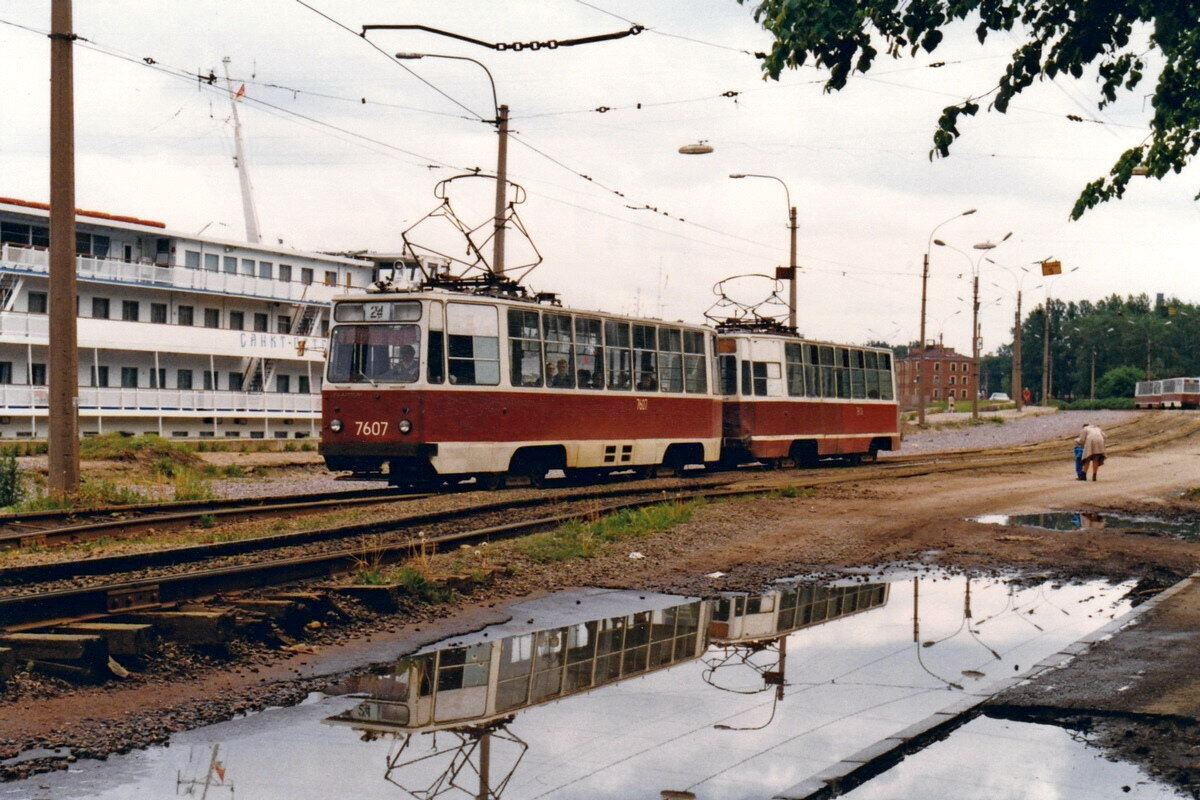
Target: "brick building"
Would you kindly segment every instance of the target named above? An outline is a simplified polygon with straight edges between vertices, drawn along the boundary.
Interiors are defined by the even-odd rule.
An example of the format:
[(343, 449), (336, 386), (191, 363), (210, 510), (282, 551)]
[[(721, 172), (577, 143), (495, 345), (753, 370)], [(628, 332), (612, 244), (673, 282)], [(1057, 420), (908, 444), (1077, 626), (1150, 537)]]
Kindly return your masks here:
[(926, 399), (931, 402), (941, 402), (952, 396), (960, 404), (971, 399), (973, 387), (971, 375), (972, 358), (940, 344), (930, 344), (921, 352), (912, 352), (906, 357), (896, 359), (896, 375), (898, 400), (902, 409), (915, 409), (919, 405), (918, 366), (922, 361), (924, 365)]

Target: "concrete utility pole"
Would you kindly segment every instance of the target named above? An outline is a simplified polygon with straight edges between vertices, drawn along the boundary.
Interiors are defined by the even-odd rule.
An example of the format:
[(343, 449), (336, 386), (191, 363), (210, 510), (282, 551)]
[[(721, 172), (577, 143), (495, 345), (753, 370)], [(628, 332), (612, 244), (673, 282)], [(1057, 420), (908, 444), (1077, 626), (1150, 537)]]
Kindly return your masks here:
[(1021, 308), (1022, 298), (1021, 289), (1017, 291), (1014, 333), (1014, 341), (1012, 363), (1012, 373), (1011, 390), (1016, 410), (1021, 411), (1024, 405), (1023, 397), (1022, 372), (1022, 349)]
[(509, 111), (508, 105), (499, 105), (495, 108), (499, 139), (498, 149), (493, 250), (493, 271), (495, 275), (503, 277), (505, 270), (505, 233), (507, 182), (507, 154)]
[(1050, 386), (1050, 343), (1049, 339), (1050, 331), (1050, 298), (1048, 293), (1044, 311), (1043, 349), (1042, 364), (1042, 384), (1041, 389), (1042, 395), (1041, 406), (1048, 405)]
[(74, 135), (73, 100), (73, 29), (71, 0), (52, 0), (51, 44), (49, 305), (49, 429), (49, 487), (52, 494), (59, 497), (77, 492), (80, 480), (78, 422), (78, 365), (76, 299)]

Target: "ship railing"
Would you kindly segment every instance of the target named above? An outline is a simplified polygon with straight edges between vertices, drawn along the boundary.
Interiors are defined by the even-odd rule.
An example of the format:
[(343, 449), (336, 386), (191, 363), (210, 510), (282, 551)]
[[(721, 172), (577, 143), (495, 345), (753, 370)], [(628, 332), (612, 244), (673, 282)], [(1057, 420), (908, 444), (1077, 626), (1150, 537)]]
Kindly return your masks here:
[[(81, 413), (158, 412), (167, 414), (175, 412), (204, 413), (214, 416), (289, 414), (314, 414), (320, 412), (320, 395), (309, 393), (288, 393), (97, 387), (80, 387), (78, 404)], [(0, 385), (0, 415), (48, 408), (48, 387), (13, 384)]]
[(19, 338), (45, 341), (49, 335), (49, 315), (20, 312), (0, 312), (0, 336), (7, 338)]
[[(346, 290), (340, 287), (314, 283), (308, 284), (296, 281), (282, 281), (250, 275), (178, 266), (172, 266), (104, 257), (82, 255), (77, 257), (77, 274), (80, 279), (138, 284), (180, 290), (189, 290), (266, 298), (289, 302), (328, 303), (334, 295)], [(49, 252), (45, 249), (6, 244), (0, 245), (0, 265), (42, 274), (48, 274)]]

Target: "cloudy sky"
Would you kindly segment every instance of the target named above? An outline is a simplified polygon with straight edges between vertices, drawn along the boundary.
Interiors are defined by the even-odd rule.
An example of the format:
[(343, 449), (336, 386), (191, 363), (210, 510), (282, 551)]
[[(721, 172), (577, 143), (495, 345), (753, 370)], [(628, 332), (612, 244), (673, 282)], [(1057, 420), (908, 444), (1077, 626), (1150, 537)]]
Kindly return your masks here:
[[(76, 66), (78, 206), (162, 220), (174, 229), (244, 237), (227, 93), (187, 75), (221, 73), (223, 56), (248, 97), (239, 105), (263, 235), (303, 249), (399, 249), (402, 231), (436, 206), (435, 183), (471, 167), (495, 169), (496, 145), (487, 77), (476, 64), (442, 59), (396, 62), (386, 56), (401, 51), (467, 56), (487, 64), (501, 101), (513, 109), (509, 173), (528, 193), (518, 212), (545, 261), (526, 281), (538, 290), (559, 291), (569, 305), (698, 321), (713, 302), (712, 284), (731, 275), (768, 272), (789, 257), (785, 188), (771, 179), (730, 180), (729, 173), (761, 173), (781, 178), (799, 212), (799, 328), (809, 336), (848, 341), (916, 339), (918, 329), (921, 261), (934, 226), (972, 207), (979, 212), (940, 227), (937, 236), (963, 252), (933, 247), (927, 335), (969, 352), (970, 273), (981, 243), (1014, 234), (980, 263), (984, 350), (999, 346), (1009, 334), (1020, 267), (1053, 255), (1068, 272), (1051, 286), (1056, 297), (1078, 299), (1144, 292), (1200, 299), (1200, 208), (1191, 199), (1200, 185), (1194, 168), (1163, 181), (1140, 181), (1120, 200), (1069, 223), (1068, 212), (1083, 183), (1105, 173), (1118, 153), (1146, 137), (1150, 83), (1101, 114), (1095, 108), (1095, 77), (1039, 84), (1015, 102), (1007, 115), (985, 114), (966, 120), (951, 159), (928, 160), (929, 144), (941, 107), (991, 88), (1019, 39), (1000, 35), (981, 48), (965, 23), (933, 55), (880, 63), (840, 93), (823, 94), (821, 72), (808, 67), (766, 82), (752, 53), (770, 45), (748, 8), (729, 0), (670, 2), (622, 0), (408, 0), (308, 0), (325, 18), (296, 0), (207, 0), (153, 5), (125, 0), (75, 2)], [(0, 56), (7, 79), (0, 125), (0, 196), (48, 200), (48, 0), (20, 0), (0, 6)], [(645, 27), (645, 33), (610, 42), (538, 51), (500, 52), (417, 31), (375, 32), (368, 43), (334, 23), (357, 30), (364, 24), (420, 24), (491, 42), (559, 40)], [(488, 218), (490, 188), (469, 180), (453, 199), (473, 223)], [(1023, 281), (1026, 310), (1045, 298), (1041, 275), (1033, 268)], [(678, 147), (703, 139), (715, 149), (708, 155), (680, 155)], [(508, 262), (520, 262), (529, 252), (514, 236)], [(741, 282), (743, 299), (766, 289)]]

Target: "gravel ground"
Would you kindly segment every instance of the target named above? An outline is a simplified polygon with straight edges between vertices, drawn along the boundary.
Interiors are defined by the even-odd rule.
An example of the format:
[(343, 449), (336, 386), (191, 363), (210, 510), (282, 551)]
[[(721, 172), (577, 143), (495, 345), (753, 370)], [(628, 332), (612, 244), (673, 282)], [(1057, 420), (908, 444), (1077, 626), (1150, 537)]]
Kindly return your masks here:
[(904, 433), (901, 449), (892, 453), (881, 453), (882, 458), (892, 455), (905, 456), (965, 449), (1006, 447), (1061, 438), (1066, 448), (1085, 423), (1094, 423), (1104, 428), (1128, 422), (1147, 412), (1139, 411), (1098, 410), (1084, 411), (1052, 411), (1038, 407), (1028, 407), (1019, 414), (1012, 410), (981, 414), (981, 424), (970, 424), (970, 412), (927, 416), (928, 429), (924, 430), (911, 428)]

